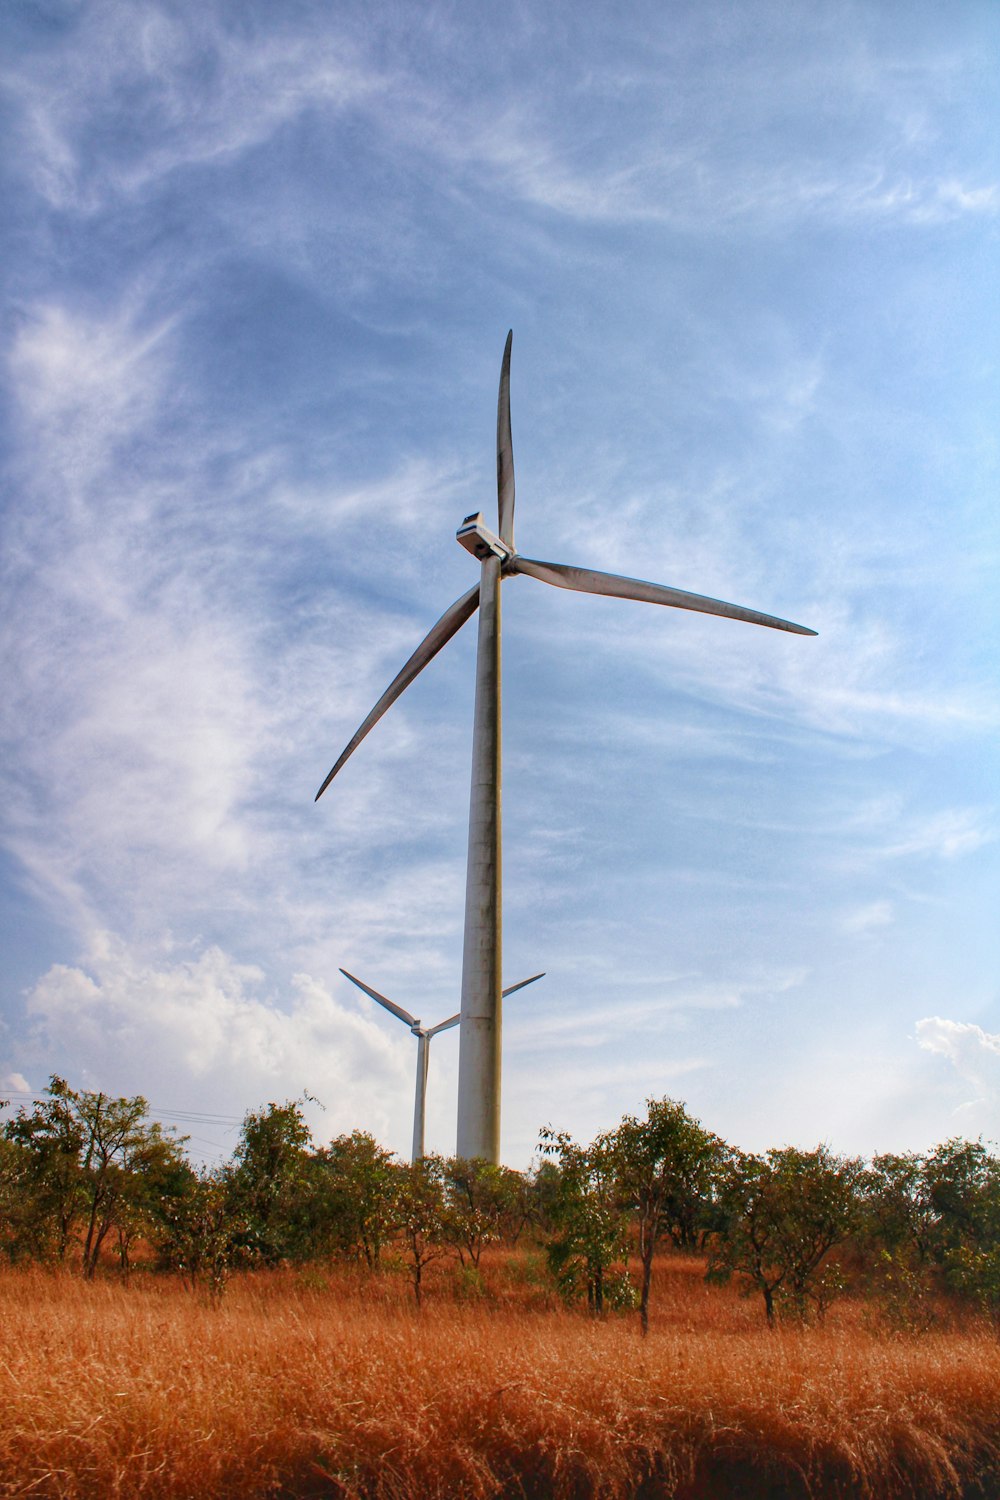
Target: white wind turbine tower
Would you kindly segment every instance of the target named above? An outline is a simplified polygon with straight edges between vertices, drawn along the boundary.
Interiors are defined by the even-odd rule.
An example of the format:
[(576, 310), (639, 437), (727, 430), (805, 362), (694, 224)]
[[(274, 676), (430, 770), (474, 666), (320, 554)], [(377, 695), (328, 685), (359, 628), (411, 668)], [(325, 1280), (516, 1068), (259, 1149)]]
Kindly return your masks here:
[(713, 614), (803, 635), (816, 635), (814, 630), (760, 612), (675, 588), (579, 567), (530, 559), (517, 554), (514, 543), (514, 480), (509, 400), (509, 373), (512, 336), (509, 332), (503, 358), (499, 390), (497, 431), (498, 535), (486, 528), (481, 511), (465, 518), (456, 539), (482, 564), (479, 582), (448, 609), (411, 656), (359, 728), (321, 785), (317, 800), (369, 731), (425, 666), (475, 612), (480, 609), (477, 657), (461, 1006), (457, 1154), (464, 1158), (482, 1157), (491, 1162), (499, 1161), (501, 1046), (501, 828), (500, 585), (508, 578), (522, 574), (561, 588)]
[[(415, 1162), (423, 1158), (425, 1151), (425, 1121), (430, 1042), (435, 1035), (457, 1025), (461, 1018), (460, 1012), (430, 1028), (424, 1028), (420, 1020), (341, 967), (340, 972), (354, 984), (408, 1026), (418, 1041), (414, 1114), (411, 1160)], [(542, 972), (502, 990), (505, 997), (543, 977)]]

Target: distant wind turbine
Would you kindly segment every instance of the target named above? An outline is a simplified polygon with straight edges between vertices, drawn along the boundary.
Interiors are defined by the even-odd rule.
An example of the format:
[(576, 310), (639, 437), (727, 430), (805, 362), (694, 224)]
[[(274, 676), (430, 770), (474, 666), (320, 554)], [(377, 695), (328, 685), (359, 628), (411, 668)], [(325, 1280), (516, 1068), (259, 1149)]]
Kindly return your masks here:
[(501, 839), (500, 584), (510, 576), (525, 575), (560, 588), (670, 606), (739, 620), (802, 635), (816, 635), (813, 630), (767, 614), (675, 588), (589, 569), (528, 559), (515, 551), (513, 528), (515, 494), (509, 400), (509, 376), (512, 333), (507, 334), (499, 387), (497, 433), (498, 535), (487, 529), (481, 512), (465, 517), (456, 538), (481, 564), (480, 581), (446, 610), (383, 694), (333, 766), (316, 795), (317, 800), (367, 734), (411, 682), (479, 608), (479, 619), (462, 980), (457, 1147), (458, 1156), (499, 1161), (501, 1046)]
[[(456, 1026), (461, 1020), (460, 1012), (430, 1028), (424, 1028), (420, 1020), (346, 970), (341, 967), (340, 972), (360, 989), (407, 1025), (418, 1040), (414, 1117), (411, 1159), (415, 1162), (423, 1158), (425, 1151), (425, 1120), (430, 1041), (436, 1034)], [(502, 990), (503, 998), (543, 977), (544, 973), (540, 973)]]

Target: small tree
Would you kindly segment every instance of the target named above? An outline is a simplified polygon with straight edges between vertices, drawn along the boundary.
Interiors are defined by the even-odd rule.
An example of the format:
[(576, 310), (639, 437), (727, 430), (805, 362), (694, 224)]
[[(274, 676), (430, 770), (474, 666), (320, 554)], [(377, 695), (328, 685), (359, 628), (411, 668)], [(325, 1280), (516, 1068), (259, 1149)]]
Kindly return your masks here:
[(688, 1114), (682, 1103), (667, 1099), (647, 1100), (647, 1115), (643, 1121), (627, 1115), (617, 1129), (598, 1139), (607, 1157), (617, 1193), (637, 1215), (641, 1269), (640, 1316), (642, 1335), (648, 1334), (648, 1313), (653, 1259), (661, 1234), (668, 1233), (678, 1247), (694, 1248), (709, 1206), (717, 1191), (725, 1150), (723, 1143)]
[(293, 1259), (303, 1253), (302, 1208), (307, 1167), (307, 1151), (311, 1138), (298, 1101), (287, 1101), (282, 1105), (272, 1102), (260, 1110), (247, 1112), (227, 1182), (230, 1198), (230, 1210), (243, 1227), (239, 1242), (244, 1254), (272, 1267), (285, 1259)]
[(430, 1264), (449, 1252), (448, 1213), (445, 1195), (443, 1165), (440, 1157), (429, 1155), (395, 1169), (397, 1190), (395, 1198), (396, 1228), (402, 1244), (417, 1307), (421, 1307), (424, 1270)]
[(951, 1290), (981, 1306), (996, 1324), (1000, 1326), (1000, 1162), (982, 1143), (953, 1139), (937, 1147), (924, 1161), (923, 1175), (932, 1214), (931, 1251)]
[(927, 1322), (932, 1314), (927, 1297), (929, 1269), (935, 1218), (921, 1157), (913, 1153), (876, 1155), (862, 1178), (861, 1226), (859, 1238), (870, 1283), (891, 1317), (909, 1327)]
[(148, 1227), (154, 1206), (184, 1169), (181, 1144), (157, 1123), (147, 1121), (148, 1105), (142, 1096), (115, 1098), (87, 1091), (72, 1095), (73, 1105), (83, 1130), (82, 1174), (84, 1206), (83, 1273), (88, 1280), (94, 1277), (103, 1245), (112, 1228), (121, 1231), (120, 1256), (124, 1270), (128, 1270), (128, 1248), (137, 1230)]
[(450, 1158), (443, 1167), (449, 1210), (450, 1231), (463, 1268), (468, 1260), (477, 1270), (484, 1247), (501, 1239), (505, 1229), (516, 1221), (520, 1233), (522, 1180), (518, 1172), (480, 1159)]
[(709, 1279), (726, 1282), (735, 1274), (743, 1279), (748, 1290), (758, 1290), (763, 1297), (768, 1324), (773, 1326), (776, 1303), (781, 1302), (801, 1318), (811, 1302), (821, 1314), (841, 1288), (839, 1276), (827, 1263), (829, 1252), (852, 1232), (859, 1220), (862, 1164), (854, 1159), (836, 1157), (823, 1145), (808, 1153), (790, 1147), (769, 1151), (765, 1157), (734, 1153), (722, 1192), (723, 1228), (713, 1239), (709, 1261)]
[(887, 1153), (874, 1156), (863, 1180), (866, 1225), (873, 1240), (893, 1253), (913, 1254), (921, 1264), (928, 1259), (933, 1242), (935, 1215), (923, 1160), (914, 1153)]
[(161, 1266), (179, 1274), (193, 1291), (206, 1286), (211, 1302), (216, 1302), (222, 1297), (231, 1272), (238, 1239), (245, 1235), (247, 1226), (233, 1217), (228, 1168), (223, 1168), (190, 1176), (187, 1191), (172, 1200), (166, 1215), (159, 1246)]
[(538, 1206), (538, 1195), (536, 1189), (536, 1178), (530, 1173), (505, 1168), (510, 1184), (509, 1205), (504, 1214), (501, 1240), (513, 1247), (517, 1246), (526, 1228), (535, 1223)]
[(23, 1109), (4, 1127), (5, 1138), (18, 1149), (22, 1231), (33, 1241), (37, 1255), (52, 1249), (62, 1261), (76, 1231), (82, 1240), (82, 1271), (87, 1280), (94, 1277), (104, 1242), (112, 1230), (118, 1230), (120, 1259), (127, 1272), (129, 1247), (136, 1233), (147, 1227), (155, 1207), (184, 1166), (181, 1142), (147, 1119), (148, 1107), (142, 1096), (114, 1098), (101, 1092), (75, 1091), (55, 1074), (50, 1080), (46, 1098), (29, 1110)]
[(565, 1134), (546, 1129), (541, 1132), (541, 1151), (558, 1156), (559, 1170), (558, 1194), (550, 1208), (554, 1231), (546, 1247), (548, 1261), (562, 1295), (568, 1299), (584, 1295), (593, 1316), (602, 1316), (606, 1305), (634, 1305), (627, 1273), (627, 1217), (621, 1208), (615, 1189), (611, 1158), (605, 1144), (599, 1141), (584, 1149)]
[(952, 1255), (964, 1245), (979, 1244), (990, 1236), (996, 1183), (1000, 1165), (980, 1139), (973, 1142), (957, 1137), (938, 1146), (924, 1160), (922, 1173), (923, 1185), (930, 1211), (930, 1250), (939, 1264), (947, 1265)]
[(12, 1262), (28, 1255), (32, 1252), (34, 1236), (32, 1232), (35, 1205), (29, 1192), (25, 1190), (29, 1161), (28, 1154), (23, 1147), (0, 1134), (0, 1251)]
[(63, 1262), (73, 1238), (74, 1226), (85, 1202), (81, 1160), (85, 1132), (74, 1107), (77, 1097), (62, 1078), (52, 1074), (46, 1092), (49, 1097), (35, 1104), (30, 1111), (22, 1107), (15, 1118), (4, 1125), (4, 1137), (19, 1149), (11, 1162), (11, 1171), (16, 1171), (19, 1243), (30, 1245), (33, 1253), (41, 1259), (51, 1254)]
[(526, 1180), (527, 1196), (526, 1210), (528, 1222), (537, 1236), (544, 1236), (554, 1232), (561, 1189), (561, 1177), (560, 1168), (554, 1160), (544, 1157)]
[(145, 1138), (136, 1142), (130, 1151), (110, 1218), (116, 1235), (119, 1267), (126, 1281), (130, 1276), (132, 1251), (136, 1241), (146, 1241), (157, 1246), (169, 1228), (176, 1204), (190, 1193), (197, 1176), (183, 1152), (181, 1142), (162, 1131), (158, 1124), (149, 1127)]
[(350, 1258), (363, 1258), (370, 1270), (378, 1266), (382, 1251), (393, 1231), (398, 1178), (393, 1154), (379, 1145), (370, 1134), (357, 1130), (349, 1135), (342, 1135), (310, 1158), (307, 1168), (314, 1245), (331, 1253)]

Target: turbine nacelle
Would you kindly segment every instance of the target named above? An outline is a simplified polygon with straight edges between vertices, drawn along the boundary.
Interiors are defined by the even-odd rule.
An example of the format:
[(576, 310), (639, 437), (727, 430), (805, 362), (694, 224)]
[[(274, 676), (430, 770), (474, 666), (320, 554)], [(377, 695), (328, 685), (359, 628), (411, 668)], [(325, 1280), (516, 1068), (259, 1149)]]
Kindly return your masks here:
[(485, 525), (482, 512), (478, 512), (466, 517), (457, 531), (455, 539), (481, 563), (492, 555), (505, 564), (513, 555), (513, 548), (507, 545)]

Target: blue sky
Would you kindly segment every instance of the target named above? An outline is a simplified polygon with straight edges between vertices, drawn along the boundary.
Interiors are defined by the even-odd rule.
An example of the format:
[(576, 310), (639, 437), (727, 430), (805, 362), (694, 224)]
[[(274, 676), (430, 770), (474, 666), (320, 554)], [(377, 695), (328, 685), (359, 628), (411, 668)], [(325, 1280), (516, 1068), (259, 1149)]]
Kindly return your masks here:
[[(467, 626), (371, 735), (317, 807), (313, 792), (361, 719), (431, 624), (476, 576), (453, 531), (469, 510), (495, 517), (495, 401), (503, 339), (513, 327), (512, 405), (519, 545), (527, 555), (618, 571), (733, 600), (813, 626), (817, 640), (509, 580), (504, 589), (505, 981), (548, 972), (507, 1006), (503, 1155), (525, 1166), (545, 1122), (588, 1138), (655, 1094), (682, 1098), (705, 1123), (745, 1149), (826, 1140), (837, 1150), (920, 1149), (954, 1134), (1000, 1136), (1000, 828), (997, 675), (999, 12), (991, 0), (936, 4), (321, 4), (314, 0), (12, 0), (2, 13), (2, 603), (3, 625), (0, 1078), (15, 1103), (59, 1071), (78, 1086), (145, 1095), (167, 1119), (189, 1115), (195, 1151), (228, 1154), (245, 1109), (307, 1091), (317, 1138), (358, 1126), (407, 1151), (415, 1043), (337, 973), (342, 964), (432, 1023), (458, 1007), (475, 634)], [(432, 1047), (428, 1144), (454, 1149), (457, 1032)]]

